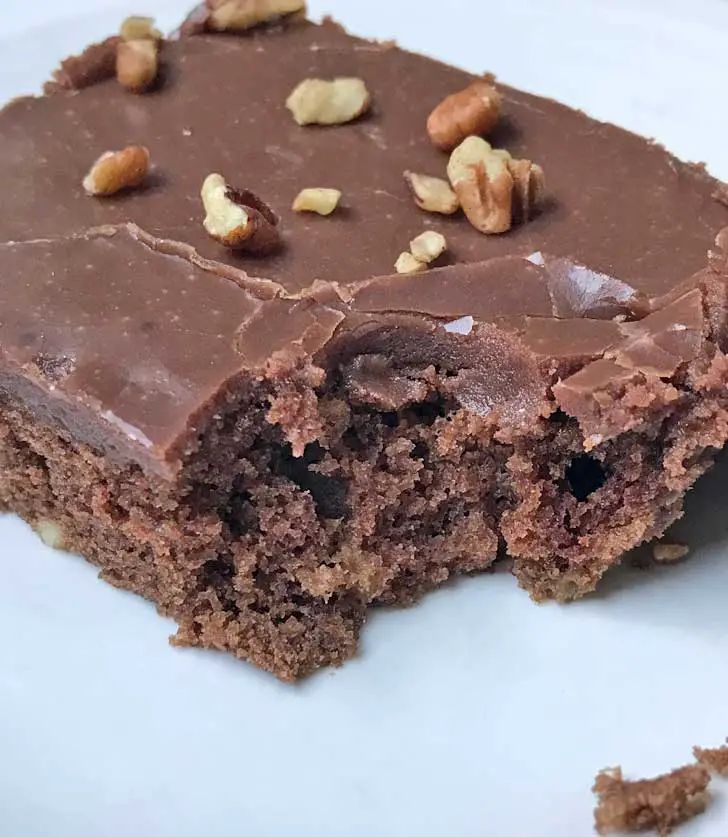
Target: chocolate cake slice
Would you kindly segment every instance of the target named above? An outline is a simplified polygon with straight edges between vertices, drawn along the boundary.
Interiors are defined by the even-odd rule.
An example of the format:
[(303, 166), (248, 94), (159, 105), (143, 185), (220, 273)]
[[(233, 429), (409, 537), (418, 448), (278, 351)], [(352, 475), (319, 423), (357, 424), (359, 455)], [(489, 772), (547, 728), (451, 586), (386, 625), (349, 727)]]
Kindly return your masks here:
[(238, 0), (201, 9), (175, 40), (161, 41), (139, 23), (63, 65), (43, 97), (16, 99), (0, 115), (0, 506), (27, 519), (49, 543), (86, 556), (109, 582), (148, 597), (180, 624), (175, 643), (223, 649), (289, 679), (352, 656), (369, 606), (413, 601), (454, 574), (485, 570), (501, 552), (511, 555), (518, 580), (534, 598), (567, 600), (589, 592), (627, 550), (662, 533), (681, 513), (683, 497), (728, 438), (727, 210), (717, 183), (700, 167), (680, 163), (658, 145), (568, 108), (383, 44), (355, 39), (330, 20), (316, 26), (293, 14), (302, 3), (269, 3), (277, 24), (235, 14), (251, 5)]

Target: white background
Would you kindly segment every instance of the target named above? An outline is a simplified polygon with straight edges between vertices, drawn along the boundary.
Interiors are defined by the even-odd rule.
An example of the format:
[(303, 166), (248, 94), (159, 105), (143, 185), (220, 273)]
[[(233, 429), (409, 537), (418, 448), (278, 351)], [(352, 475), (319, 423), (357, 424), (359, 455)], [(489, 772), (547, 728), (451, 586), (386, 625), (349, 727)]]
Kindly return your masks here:
[[(0, 518), (0, 837), (553, 837), (588, 835), (591, 831), (591, 782), (597, 769), (620, 762), (634, 776), (651, 775), (688, 761), (692, 744), (718, 745), (728, 733), (728, 460), (690, 498), (688, 517), (675, 534), (693, 547), (693, 558), (682, 565), (646, 573), (626, 568), (611, 575), (598, 595), (569, 607), (532, 605), (505, 571), (452, 584), (411, 610), (378, 612), (365, 630), (360, 657), (340, 670), (323, 672), (297, 687), (283, 686), (267, 675), (215, 653), (171, 649), (165, 639), (174, 627), (145, 602), (102, 584), (84, 561), (46, 550), (17, 518)], [(502, 0), (319, 0), (310, 3), (314, 13), (331, 12), (357, 32), (387, 38), (479, 71), (490, 69), (511, 84), (549, 95), (655, 137), (686, 158), (706, 161), (713, 172), (728, 179), (728, 5), (722, 0), (602, 0)], [(36, 90), (60, 57), (113, 29), (127, 12), (156, 13), (169, 29), (185, 12), (185, 4), (142, 0), (135, 7), (91, 0), (3, 0), (0, 81), (1, 98)], [(718, 782), (710, 813), (684, 828), (686, 836), (728, 834), (728, 786)]]

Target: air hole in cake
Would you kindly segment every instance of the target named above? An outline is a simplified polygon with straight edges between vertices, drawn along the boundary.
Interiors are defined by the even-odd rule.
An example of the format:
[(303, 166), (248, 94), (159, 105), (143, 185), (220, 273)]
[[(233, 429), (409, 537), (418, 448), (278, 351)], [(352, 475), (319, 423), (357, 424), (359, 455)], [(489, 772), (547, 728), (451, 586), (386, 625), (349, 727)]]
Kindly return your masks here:
[(594, 492), (603, 486), (607, 475), (602, 463), (588, 454), (583, 454), (574, 458), (566, 469), (566, 478), (570, 491), (578, 501), (584, 501)]
[(450, 407), (446, 402), (444, 398), (438, 398), (437, 400), (424, 402), (409, 407), (407, 411), (416, 422), (428, 427), (433, 425), (438, 418), (442, 418), (446, 416)]
[(347, 506), (348, 484), (345, 479), (324, 474), (312, 469), (325, 455), (324, 449), (317, 443), (312, 443), (306, 446), (303, 457), (297, 458), (292, 455), (290, 445), (278, 448), (273, 456), (271, 464), (274, 472), (291, 480), (302, 490), (310, 493), (319, 515), (327, 519), (340, 519), (345, 517), (348, 510)]
[(233, 493), (227, 503), (219, 512), (221, 518), (228, 528), (232, 537), (239, 538), (256, 527), (258, 523), (257, 516), (250, 495), (245, 491), (241, 490)]

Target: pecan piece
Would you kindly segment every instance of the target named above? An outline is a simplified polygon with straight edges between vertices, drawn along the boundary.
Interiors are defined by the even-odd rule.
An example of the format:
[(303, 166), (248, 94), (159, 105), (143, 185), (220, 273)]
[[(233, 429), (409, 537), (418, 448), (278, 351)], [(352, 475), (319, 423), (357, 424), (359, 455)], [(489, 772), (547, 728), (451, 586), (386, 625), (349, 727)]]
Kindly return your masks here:
[(206, 215), (203, 223), (206, 231), (213, 238), (230, 249), (259, 254), (269, 253), (280, 245), (280, 234), (278, 228), (278, 219), (269, 207), (253, 193), (247, 190), (237, 190), (229, 186), (221, 175), (212, 173), (206, 178), (202, 186), (201, 195)]
[(482, 135), (490, 133), (499, 121), (502, 104), (502, 97), (493, 84), (493, 78), (489, 76), (472, 82), (468, 87), (445, 98), (431, 113), (427, 122), (427, 131), (432, 142), (439, 148), (445, 151), (451, 151), (467, 137), (473, 135)]
[(118, 45), (116, 68), (117, 79), (121, 86), (134, 93), (142, 93), (148, 90), (153, 84), (157, 77), (159, 64), (158, 59), (158, 43), (152, 39), (136, 39), (128, 41), (123, 41)]
[(299, 193), (293, 202), (292, 209), (297, 212), (312, 212), (326, 217), (335, 211), (339, 204), (342, 194), (339, 190), (327, 188), (306, 188)]
[(543, 194), (545, 182), (543, 169), (527, 160), (514, 160), (506, 150), (493, 149), (488, 142), (479, 137), (469, 137), (452, 152), (448, 168), (448, 174), (451, 184), (470, 223), (481, 232), (487, 234), (501, 233), (510, 229), (514, 221), (526, 221), (531, 217)]
[(330, 81), (314, 78), (308, 78), (301, 82), (288, 97), (286, 104), (298, 124), (303, 126), (312, 124), (327, 125), (336, 125), (348, 123), (365, 114), (370, 109), (371, 99), (365, 83), (360, 78), (337, 78)]
[(296, 13), (305, 12), (306, 8), (306, 0), (208, 0), (209, 15), (206, 22), (209, 29), (220, 31), (244, 31), (265, 23), (271, 22)]
[(420, 209), (428, 212), (449, 215), (454, 214), (460, 207), (459, 200), (448, 182), (444, 179), (406, 171), (404, 177), (413, 195), (415, 202)]
[(447, 248), (447, 242), (444, 236), (440, 233), (433, 230), (429, 230), (422, 233), (410, 242), (410, 251), (418, 260), (426, 264), (429, 264), (441, 256)]
[(398, 274), (410, 274), (422, 272), (427, 269), (427, 263), (418, 260), (411, 252), (407, 251), (401, 253), (395, 264), (395, 269)]
[(142, 183), (148, 171), (150, 162), (150, 155), (147, 148), (138, 145), (134, 145), (115, 152), (106, 152), (99, 157), (83, 180), (83, 187), (89, 195), (100, 197), (113, 195), (122, 190), (136, 187)]

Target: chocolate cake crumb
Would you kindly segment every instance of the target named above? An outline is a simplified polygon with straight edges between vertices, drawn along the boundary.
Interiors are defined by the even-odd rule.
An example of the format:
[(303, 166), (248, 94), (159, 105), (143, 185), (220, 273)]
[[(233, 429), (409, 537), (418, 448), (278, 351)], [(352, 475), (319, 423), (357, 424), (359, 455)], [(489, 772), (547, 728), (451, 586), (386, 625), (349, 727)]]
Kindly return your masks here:
[(708, 801), (707, 788), (711, 778), (708, 771), (703, 765), (686, 765), (652, 779), (624, 780), (620, 767), (604, 769), (597, 775), (593, 788), (594, 793), (598, 796), (598, 803), (595, 809), (595, 829), (601, 834), (617, 831), (636, 832), (654, 828), (662, 837), (671, 833), (674, 827), (702, 812)]
[(709, 770), (722, 776), (728, 776), (728, 743), (715, 748), (704, 748), (697, 746), (693, 746), (693, 753), (697, 762), (704, 766)]

